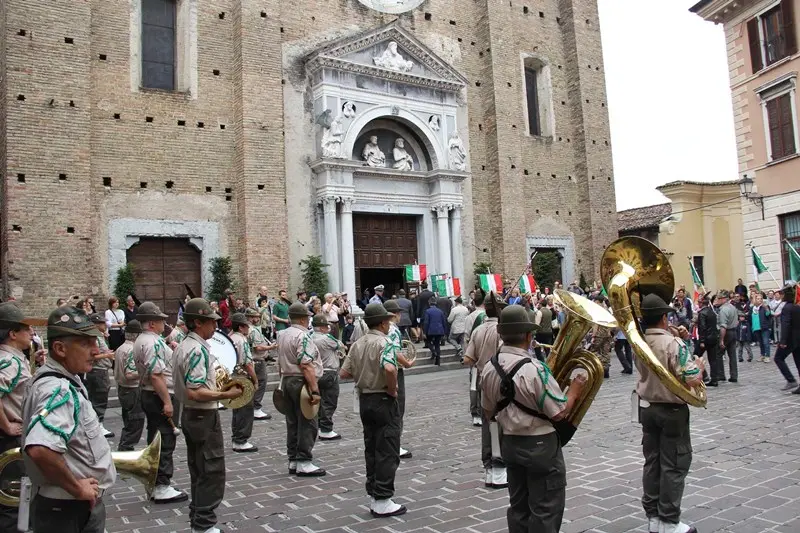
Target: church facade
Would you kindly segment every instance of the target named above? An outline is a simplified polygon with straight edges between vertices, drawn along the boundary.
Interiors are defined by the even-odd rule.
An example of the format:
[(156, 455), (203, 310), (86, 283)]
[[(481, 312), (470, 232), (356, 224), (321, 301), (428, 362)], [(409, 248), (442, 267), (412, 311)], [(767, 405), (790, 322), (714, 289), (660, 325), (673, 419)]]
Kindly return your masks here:
[(595, 0), (546, 0), (542, 2), (438, 0), (149, 0), (28, 2), (7, 0), (0, 9), (4, 20), (0, 118), (2, 189), (2, 290), (39, 312), (50, 308), (58, 297), (111, 294), (119, 267), (134, 264), (139, 299), (152, 299), (171, 310), (189, 287), (198, 294), (208, 285), (213, 258), (231, 256), (242, 296), (252, 296), (260, 285), (292, 292), (302, 284), (300, 261), (321, 254), (328, 270), (331, 290), (355, 295), (382, 282), (392, 290), (402, 286), (404, 264), (426, 264), (429, 273), (447, 273), (471, 285), (474, 262), (491, 263), (494, 270), (516, 280), (534, 249), (559, 251), (563, 281), (595, 278), (601, 251), (616, 235), (614, 186), (599, 22)]

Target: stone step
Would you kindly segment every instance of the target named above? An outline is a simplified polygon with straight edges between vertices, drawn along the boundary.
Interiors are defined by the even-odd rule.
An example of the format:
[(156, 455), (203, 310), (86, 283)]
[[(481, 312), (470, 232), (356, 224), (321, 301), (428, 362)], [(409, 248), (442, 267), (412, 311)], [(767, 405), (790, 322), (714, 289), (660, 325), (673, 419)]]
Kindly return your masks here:
[[(413, 375), (461, 369), (463, 367), (457, 355), (456, 349), (449, 344), (441, 347), (440, 366), (436, 367), (430, 359), (430, 350), (423, 348), (421, 344), (417, 344), (417, 359), (416, 363), (412, 368), (405, 370), (405, 375)], [(276, 363), (270, 362), (268, 365), (268, 371), (267, 390), (270, 392), (276, 388), (279, 380)], [(111, 381), (111, 388), (109, 392), (108, 408), (119, 408), (119, 402), (117, 394), (116, 386), (112, 376)], [(342, 380), (343, 384), (352, 380)]]

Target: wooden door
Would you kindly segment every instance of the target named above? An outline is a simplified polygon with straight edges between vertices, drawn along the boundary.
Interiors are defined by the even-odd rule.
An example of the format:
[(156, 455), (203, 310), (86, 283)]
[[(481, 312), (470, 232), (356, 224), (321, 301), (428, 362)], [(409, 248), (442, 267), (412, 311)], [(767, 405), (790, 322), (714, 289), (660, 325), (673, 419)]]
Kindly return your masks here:
[(400, 268), (415, 261), (418, 255), (417, 240), (417, 218), (413, 216), (392, 216), (361, 214), (353, 214), (355, 256), (356, 268)]
[(196, 296), (202, 294), (201, 281), (201, 254), (187, 239), (167, 238), (141, 238), (139, 242), (127, 251), (127, 262), (133, 264), (137, 298), (141, 301), (152, 301), (170, 316), (169, 323), (174, 324), (180, 307), (187, 293), (184, 284), (188, 285)]

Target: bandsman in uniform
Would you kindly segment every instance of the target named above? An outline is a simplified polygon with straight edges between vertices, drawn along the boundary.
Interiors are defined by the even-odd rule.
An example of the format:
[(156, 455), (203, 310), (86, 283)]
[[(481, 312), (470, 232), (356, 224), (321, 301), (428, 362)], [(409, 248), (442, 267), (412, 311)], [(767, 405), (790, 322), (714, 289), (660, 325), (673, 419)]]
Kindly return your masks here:
[(248, 342), (250, 346), (254, 362), (254, 368), (258, 384), (257, 388), (254, 395), (254, 420), (268, 420), (273, 419), (271, 415), (263, 410), (263, 398), (266, 391), (268, 374), (267, 367), (267, 361), (269, 352), (277, 348), (277, 344), (267, 342), (260, 326), (262, 322), (260, 313), (256, 310), (252, 309), (248, 309), (246, 315), (249, 321), (250, 325), (248, 336)]
[(184, 321), (182, 317), (177, 318), (176, 326), (169, 334), (166, 339), (168, 346), (174, 351), (177, 347), (183, 340), (188, 332)]
[[(19, 447), (22, 430), (22, 409), (23, 399), (32, 375), (28, 359), (22, 351), (30, 348), (33, 337), (32, 325), (46, 325), (46, 320), (26, 317), (14, 302), (0, 303), (0, 453)], [(17, 530), (18, 508), (0, 504), (0, 531), (12, 532)], [(8, 475), (24, 475), (22, 471), (12, 472), (9, 468)]]
[(32, 483), (32, 497), (30, 514), (33, 533), (73, 532), (90, 533), (104, 533), (106, 512), (102, 497), (117, 479), (109, 444), (103, 435), (98, 418), (88, 399), (88, 392), (77, 375), (91, 371), (99, 350), (97, 338), (103, 334), (96, 329), (85, 312), (69, 305), (54, 310), (48, 318), (47, 329), (49, 356), (44, 366), (39, 369), (29, 383), (22, 410), (23, 435), (21, 444), (26, 472)]
[(318, 419), (307, 420), (301, 412), (301, 389), (306, 386), (310, 395), (312, 404), (318, 403), (321, 398), (317, 380), (323, 377), (323, 366), (321, 358), (309, 331), (310, 315), (305, 304), (296, 301), (289, 308), (288, 312), (291, 325), (278, 336), (278, 361), (282, 379), (282, 389), (286, 406), (287, 452), (289, 463), (289, 473), (299, 476), (324, 476), (327, 471), (313, 464), (312, 450), (318, 435)]
[[(249, 342), (247, 337), (251, 328), (245, 313), (233, 313), (231, 317), (232, 331), (230, 337), (234, 344), (237, 355), (237, 362), (246, 372), (256, 389), (260, 386), (254, 368), (253, 360)], [(233, 410), (231, 426), (232, 433), (233, 451), (240, 453), (257, 452), (258, 448), (248, 441), (252, 435), (254, 416), (254, 407), (252, 399), (248, 404)]]
[[(484, 428), (489, 420), (496, 420), (502, 432), (500, 451), (507, 470), (510, 505), (507, 513), (508, 533), (558, 533), (562, 522), (566, 496), (566, 470), (561, 447), (553, 422), (565, 419), (580, 396), (587, 379), (581, 373), (572, 379), (568, 392), (565, 396), (546, 365), (531, 355), (529, 350), (536, 327), (526, 309), (518, 304), (503, 309), (497, 328), (503, 343), (498, 355), (492, 357), (481, 373), (482, 405), (485, 415)], [(509, 380), (511, 389), (501, 388), (501, 382)]]
[(319, 440), (336, 440), (342, 437), (333, 430), (333, 416), (338, 406), (339, 392), (339, 383), (338, 376), (340, 365), (338, 351), (343, 348), (340, 341), (330, 334), (330, 325), (325, 315), (320, 314), (313, 316), (312, 323), (314, 330), (312, 339), (320, 355), (323, 366), (323, 375), (318, 381), (321, 398), (319, 413)]
[(107, 327), (104, 316), (98, 313), (89, 314), (90, 320), (103, 335), (96, 338), (100, 352), (96, 358), (91, 371), (86, 374), (84, 382), (91, 402), (100, 422), (102, 432), (106, 438), (112, 438), (116, 435), (104, 427), (104, 416), (107, 408), (110, 385), (109, 370), (113, 367), (114, 353), (109, 347), (105, 336)]
[[(492, 357), (497, 354), (502, 344), (500, 336), (497, 328), (499, 315), (507, 304), (492, 291), (484, 299), (484, 309), (486, 317), (478, 327), (472, 330), (465, 354), (463, 363), (474, 368), (477, 373), (475, 380), (476, 388), (480, 391), (481, 374)], [(508, 486), (506, 470), (502, 457), (492, 453), (490, 426), (484, 412), (482, 419), (481, 457), (485, 472), (485, 487), (500, 489)], [(502, 439), (502, 434), (498, 437)]]
[(173, 488), (170, 484), (174, 469), (173, 454), (176, 443), (176, 437), (173, 431), (173, 417), (177, 412), (173, 389), (173, 361), (171, 352), (162, 336), (167, 316), (153, 302), (143, 302), (139, 307), (137, 317), (143, 330), (134, 343), (134, 357), (141, 384), (141, 405), (147, 421), (147, 443), (151, 443), (157, 431), (161, 433), (161, 451), (156, 484), (152, 497), (155, 503), (168, 503), (188, 500), (188, 494)]
[(225, 399), (233, 399), (242, 394), (242, 389), (236, 385), (226, 392), (217, 390), (215, 368), (216, 360), (207, 341), (216, 332), (216, 322), (220, 317), (203, 298), (195, 298), (186, 303), (183, 315), (189, 333), (174, 353), (176, 394), (184, 406), (181, 421), (181, 428), (186, 441), (187, 459), (191, 481), (191, 496), (189, 511), (192, 533), (219, 533), (215, 510), (224, 498), (225, 480), (224, 440), (218, 410), (218, 401)]
[(370, 329), (366, 335), (360, 338), (352, 345), (340, 372), (342, 378), (354, 380), (359, 393), (359, 406), (364, 435), (366, 471), (366, 490), (371, 500), (370, 511), (373, 517), (391, 517), (406, 513), (406, 507), (393, 502), (395, 476), (400, 460), (399, 456), (401, 423), (400, 409), (397, 400), (398, 393), (396, 348), (387, 338), (394, 315), (390, 313), (379, 303), (369, 303), (365, 309), (364, 320)]
[[(473, 331), (482, 324), (486, 317), (484, 305), (485, 294), (483, 290), (479, 289), (475, 293), (473, 300), (474, 309), (466, 318), (465, 324), (464, 347), (468, 346)], [(482, 427), (482, 419), (480, 403), (480, 390), (477, 386), (477, 371), (473, 365), (470, 365), (470, 413), (472, 417), (473, 426), (478, 427)], [(464, 360), (462, 356), (462, 364), (467, 364)]]
[(145, 416), (141, 406), (141, 402), (139, 386), (140, 380), (134, 357), (134, 343), (142, 330), (140, 322), (134, 319), (125, 326), (124, 334), (125, 340), (117, 349), (115, 353), (114, 375), (117, 385), (117, 392), (122, 413), (123, 426), (117, 451), (133, 451), (135, 446), (139, 443), (144, 427)]
[[(402, 333), (398, 325), (402, 317), (402, 310), (398, 302), (394, 300), (387, 300), (384, 305), (384, 308), (393, 315), (388, 336), (389, 340), (395, 348), (398, 365), (397, 366), (398, 394), (397, 399), (400, 412), (401, 440), (402, 441), (403, 420), (405, 409), (405, 398), (404, 369), (413, 367), (414, 362), (407, 359), (405, 351), (402, 348)], [(414, 454), (400, 445), (399, 454), (400, 459), (411, 459)]]
[[(689, 406), (666, 388), (658, 377), (638, 358), (634, 359), (640, 377), (636, 390), (639, 397), (639, 417), (643, 432), (642, 445), (645, 462), (643, 469), (643, 489), (642, 504), (649, 522), (649, 532), (654, 533), (696, 533), (696, 529), (680, 522), (681, 504), (685, 482), (692, 460)], [(643, 297), (641, 305), (642, 325), (645, 329), (645, 340), (663, 366), (677, 378), (689, 389), (702, 383), (702, 361), (694, 359), (685, 341), (690, 336), (685, 328), (669, 328), (667, 315), (675, 310), (654, 293)]]

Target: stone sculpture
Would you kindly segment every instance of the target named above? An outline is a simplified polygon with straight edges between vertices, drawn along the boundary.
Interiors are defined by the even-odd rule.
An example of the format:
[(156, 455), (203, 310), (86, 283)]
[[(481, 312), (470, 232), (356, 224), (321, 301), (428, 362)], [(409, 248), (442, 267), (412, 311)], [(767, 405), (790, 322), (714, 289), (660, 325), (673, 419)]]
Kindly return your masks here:
[(381, 56), (375, 57), (373, 59), (375, 65), (381, 67), (400, 72), (407, 72), (411, 71), (414, 65), (412, 61), (407, 60), (397, 51), (397, 44), (395, 41), (391, 41), (386, 49)]
[(356, 111), (354, 103), (350, 101), (346, 101), (343, 106), (343, 116), (346, 118), (352, 118), (356, 116)]
[(386, 167), (386, 158), (384, 153), (383, 153), (378, 145), (378, 137), (374, 135), (370, 137), (370, 141), (365, 146), (362, 155), (368, 166), (373, 167)]
[(432, 131), (438, 132), (440, 129), (440, 117), (437, 115), (434, 115), (430, 116), (428, 124)]
[(405, 171), (413, 170), (413, 157), (404, 149), (404, 140), (401, 138), (396, 138), (395, 145), (393, 151), (394, 164), (393, 168), (398, 170)]
[(462, 140), (457, 131), (454, 131), (449, 138), (449, 150), (450, 168), (453, 170), (462, 171), (466, 171), (466, 161), (467, 155)]
[(341, 150), (343, 137), (342, 116), (340, 113), (331, 123), (329, 127), (324, 129), (321, 143), (322, 147), (323, 157), (330, 158), (342, 158)]

